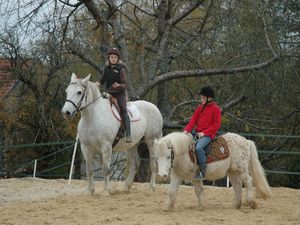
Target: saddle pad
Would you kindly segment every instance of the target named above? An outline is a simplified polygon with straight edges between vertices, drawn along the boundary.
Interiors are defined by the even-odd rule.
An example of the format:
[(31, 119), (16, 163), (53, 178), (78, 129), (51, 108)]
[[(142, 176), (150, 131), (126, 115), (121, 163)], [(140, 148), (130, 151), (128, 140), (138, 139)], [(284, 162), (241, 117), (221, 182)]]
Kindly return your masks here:
[[(131, 122), (139, 121), (140, 119), (140, 112), (137, 107), (133, 104), (128, 104), (127, 107), (128, 114)], [(120, 114), (118, 110), (115, 106), (116, 105), (111, 104), (111, 107), (113, 115), (120, 121), (122, 120), (120, 116)]]
[[(219, 137), (209, 145), (210, 150), (208, 155), (206, 155), (207, 161), (207, 163), (210, 163), (224, 159), (228, 157), (229, 157), (229, 150), (225, 139), (221, 136)], [(196, 155), (194, 150), (195, 148), (194, 144), (193, 146), (189, 151), (189, 155), (190, 159), (194, 164), (196, 161)]]
[(207, 163), (210, 163), (227, 158), (228, 156), (229, 158), (229, 150), (225, 139), (221, 136), (217, 138), (217, 140), (212, 143), (210, 147), (210, 152), (207, 156)]

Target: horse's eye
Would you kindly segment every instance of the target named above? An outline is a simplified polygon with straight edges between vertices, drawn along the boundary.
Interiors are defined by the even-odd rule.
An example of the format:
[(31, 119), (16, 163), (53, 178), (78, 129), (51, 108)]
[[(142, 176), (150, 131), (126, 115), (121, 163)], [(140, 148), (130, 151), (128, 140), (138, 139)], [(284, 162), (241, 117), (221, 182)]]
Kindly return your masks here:
[(167, 159), (170, 159), (171, 157), (172, 156), (168, 156)]
[(77, 95), (81, 95), (82, 93), (82, 91), (78, 91), (77, 94)]

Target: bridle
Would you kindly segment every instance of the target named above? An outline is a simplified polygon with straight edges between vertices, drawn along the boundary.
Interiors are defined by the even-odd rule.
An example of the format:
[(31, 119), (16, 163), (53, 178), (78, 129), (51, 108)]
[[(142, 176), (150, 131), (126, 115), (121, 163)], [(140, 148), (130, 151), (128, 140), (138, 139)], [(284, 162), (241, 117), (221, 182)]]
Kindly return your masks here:
[[(83, 89), (83, 93), (80, 100), (77, 104), (77, 105), (71, 100), (67, 99), (66, 102), (69, 102), (75, 107), (76, 111), (77, 112), (82, 110), (82, 108), (80, 108), (83, 100), (85, 96), (85, 100), (87, 101), (86, 91), (86, 87), (81, 83), (80, 84), (82, 85)], [(76, 82), (71, 82), (69, 85), (69, 86), (72, 85), (79, 84)]]
[[(100, 95), (95, 99), (91, 102), (87, 104), (83, 107), (81, 107), (83, 101), (85, 98), (85, 102), (87, 102), (86, 87), (87, 86), (83, 85), (80, 81), (81, 86), (82, 84), (83, 89), (83, 93), (80, 100), (77, 104), (77, 105), (71, 100), (67, 99), (66, 102), (70, 102), (75, 108), (77, 113), (78, 112), (81, 111), (96, 101), (100, 96)], [(68, 86), (78, 84), (77, 82), (71, 82)]]

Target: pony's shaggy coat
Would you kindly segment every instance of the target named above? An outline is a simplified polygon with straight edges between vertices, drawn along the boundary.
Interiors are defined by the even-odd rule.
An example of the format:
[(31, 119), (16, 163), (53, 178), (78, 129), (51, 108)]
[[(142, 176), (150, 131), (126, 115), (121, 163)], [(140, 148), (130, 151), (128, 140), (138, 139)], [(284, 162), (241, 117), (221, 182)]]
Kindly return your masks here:
[[(235, 192), (235, 207), (240, 209), (242, 202), (242, 185), (244, 184), (246, 188), (246, 200), (248, 205), (252, 208), (257, 208), (253, 187), (253, 182), (255, 187), (256, 195), (258, 197), (266, 198), (270, 197), (270, 189), (262, 167), (258, 159), (257, 151), (254, 142), (250, 141), (239, 135), (232, 133), (228, 133), (223, 135), (227, 143), (231, 155), (226, 159), (210, 163), (207, 166), (206, 177), (207, 180), (215, 180), (228, 176)], [(168, 193), (167, 210), (173, 210), (176, 196), (179, 186), (183, 180), (192, 180), (192, 179), (198, 171), (198, 166), (191, 162), (188, 152), (190, 150), (192, 143), (192, 139), (191, 135), (180, 132), (174, 132), (162, 138), (155, 142), (155, 147), (157, 150), (158, 176), (163, 177), (167, 177), (170, 169), (171, 169), (171, 180)], [(193, 182), (195, 194), (196, 194), (201, 208), (204, 206), (202, 196), (203, 186), (203, 182)]]

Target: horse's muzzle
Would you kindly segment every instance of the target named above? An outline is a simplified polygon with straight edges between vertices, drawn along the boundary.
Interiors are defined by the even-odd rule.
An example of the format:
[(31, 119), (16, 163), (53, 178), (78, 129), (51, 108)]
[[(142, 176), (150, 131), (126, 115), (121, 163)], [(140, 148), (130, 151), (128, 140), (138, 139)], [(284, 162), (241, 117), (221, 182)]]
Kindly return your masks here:
[(157, 181), (159, 182), (163, 182), (167, 180), (169, 176), (167, 175), (169, 174), (158, 174), (156, 178)]
[(71, 112), (67, 110), (68, 111), (62, 110), (61, 112), (64, 119), (71, 119), (72, 117), (72, 113)]

